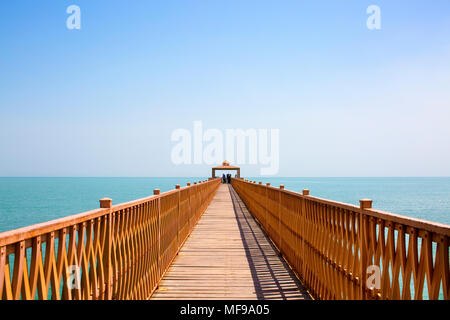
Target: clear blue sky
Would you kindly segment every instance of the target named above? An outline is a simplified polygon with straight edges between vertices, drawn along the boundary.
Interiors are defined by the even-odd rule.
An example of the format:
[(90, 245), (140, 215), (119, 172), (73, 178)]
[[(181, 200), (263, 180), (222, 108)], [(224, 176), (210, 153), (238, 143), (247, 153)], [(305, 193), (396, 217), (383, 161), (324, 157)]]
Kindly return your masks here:
[[(183, 176), (206, 175), (210, 172), (207, 165), (176, 166), (171, 163), (171, 132), (178, 128), (192, 129), (193, 120), (202, 120), (205, 128), (280, 128), (280, 176), (450, 176), (450, 0), (393, 1), (365, 0), (328, 1), (178, 0), (150, 1), (50, 0), (30, 1), (0, 1), (0, 176)], [(381, 7), (382, 30), (368, 31), (366, 9), (371, 3)], [(81, 30), (68, 30), (66, 9), (71, 3), (81, 7)], [(243, 175), (258, 176), (259, 166), (244, 166)]]

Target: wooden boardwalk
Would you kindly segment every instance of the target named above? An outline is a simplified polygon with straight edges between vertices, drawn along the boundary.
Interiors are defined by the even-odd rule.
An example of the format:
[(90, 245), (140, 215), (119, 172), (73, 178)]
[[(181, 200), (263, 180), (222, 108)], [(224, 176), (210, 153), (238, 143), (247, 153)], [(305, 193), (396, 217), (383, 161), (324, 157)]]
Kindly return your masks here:
[(231, 186), (227, 184), (222, 184), (205, 212), (187, 240), (162, 280), (152, 299), (183, 299), (187, 300), (206, 299), (310, 299), (309, 295), (302, 287), (293, 273), (282, 258), (247, 209), (245, 205)]

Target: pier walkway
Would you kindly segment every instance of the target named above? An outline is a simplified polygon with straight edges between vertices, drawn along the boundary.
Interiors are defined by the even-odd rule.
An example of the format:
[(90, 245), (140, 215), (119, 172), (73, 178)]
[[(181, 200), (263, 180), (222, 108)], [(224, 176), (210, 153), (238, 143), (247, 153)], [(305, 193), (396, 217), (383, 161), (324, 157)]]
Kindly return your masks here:
[(294, 274), (252, 216), (241, 199), (230, 184), (222, 184), (209, 205), (160, 283), (158, 290), (154, 294), (152, 299), (301, 299), (310, 299), (309, 295), (299, 282)]

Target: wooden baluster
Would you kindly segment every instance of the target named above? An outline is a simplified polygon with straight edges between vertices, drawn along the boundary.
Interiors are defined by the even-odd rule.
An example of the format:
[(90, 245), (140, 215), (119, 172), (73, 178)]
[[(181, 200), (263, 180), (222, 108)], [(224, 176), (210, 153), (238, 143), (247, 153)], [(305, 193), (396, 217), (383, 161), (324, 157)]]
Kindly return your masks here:
[(442, 235), (438, 237), (438, 240), (436, 254), (436, 266), (434, 272), (440, 274), (440, 277), (435, 275), (436, 280), (433, 283), (433, 289), (432, 287), (433, 296), (437, 299), (439, 295), (439, 279), (442, 279), (443, 298), (446, 300), (450, 300), (450, 287), (449, 252), (449, 248), (448, 237)]
[(181, 188), (180, 185), (176, 185), (174, 189), (178, 190), (177, 195), (177, 219), (176, 217), (177, 223), (176, 221), (177, 239), (176, 241), (177, 245), (177, 255), (178, 253), (178, 252), (181, 247), (181, 243), (179, 234), (180, 230), (180, 198), (181, 194), (180, 189)]
[(108, 198), (104, 198), (99, 200), (100, 204), (100, 208), (109, 209), (109, 213), (107, 214), (106, 229), (106, 240), (103, 257), (103, 263), (106, 276), (105, 277), (105, 284), (106, 288), (105, 297), (108, 301), (112, 299), (112, 239), (112, 199)]
[(307, 203), (308, 199), (305, 197), (309, 195), (309, 190), (307, 189), (303, 189), (302, 194), (304, 196), (302, 199), (302, 204), (301, 225), (300, 229), (301, 231), (301, 237), (302, 241), (301, 252), (302, 256), (301, 271), (300, 271), (302, 275), (306, 282), (307, 277), (307, 273), (306, 264), (308, 262), (307, 253), (306, 240), (309, 240), (307, 236), (307, 208), (308, 210)]
[(285, 254), (283, 251), (283, 238), (281, 230), (281, 228), (282, 222), (281, 224), (282, 216), (282, 194), (281, 190), (285, 189), (284, 188), (284, 185), (280, 185), (280, 187), (278, 191), (278, 224), (277, 229), (278, 227), (278, 233), (279, 243), (280, 253)]
[(360, 299), (365, 300), (366, 298), (366, 280), (367, 274), (366, 276), (367, 266), (367, 254), (366, 250), (365, 241), (366, 233), (365, 235), (366, 227), (365, 229), (366, 221), (364, 211), (372, 208), (372, 200), (368, 199), (360, 199), (360, 209), (359, 226), (358, 230), (359, 234), (360, 257)]
[(5, 270), (7, 257), (6, 254), (6, 247), (2, 246), (1, 248), (0, 246), (0, 300), (2, 300), (4, 299), (3, 294), (5, 283), (5, 276), (6, 278)]
[[(158, 252), (157, 265), (158, 279), (157, 277), (158, 286), (159, 288), (159, 282), (162, 274), (161, 259), (161, 206), (160, 199), (158, 196), (157, 202), (158, 222)], [(160, 194), (160, 190), (158, 189), (154, 189), (153, 193), (154, 195), (158, 195)]]
[[(187, 198), (188, 206), (187, 215), (188, 219), (187, 223), (188, 229), (187, 234), (189, 235), (191, 231), (191, 217), (192, 213), (191, 200), (191, 188), (188, 188), (188, 194)], [(190, 187), (191, 185), (190, 181), (189, 183), (188, 181), (187, 186)]]
[(58, 292), (60, 289), (61, 277), (62, 279), (62, 294), (61, 299), (69, 299), (69, 290), (67, 286), (68, 275), (67, 272), (69, 266), (68, 265), (66, 250), (67, 230), (68, 229), (64, 228), (59, 230), (58, 243), (58, 251), (56, 264), (57, 288)]
[(23, 281), (23, 273), (25, 254), (25, 241), (21, 241), (15, 244), (15, 249), (14, 260), (13, 277), (12, 284), (13, 296), (13, 300), (20, 300), (21, 289)]
[(269, 214), (270, 216), (269, 209), (269, 190), (270, 183), (266, 183), (265, 192), (265, 217), (266, 225), (265, 227), (268, 234), (268, 235), (272, 236), (272, 231), (271, 233), (270, 223), (272, 219), (269, 220)]

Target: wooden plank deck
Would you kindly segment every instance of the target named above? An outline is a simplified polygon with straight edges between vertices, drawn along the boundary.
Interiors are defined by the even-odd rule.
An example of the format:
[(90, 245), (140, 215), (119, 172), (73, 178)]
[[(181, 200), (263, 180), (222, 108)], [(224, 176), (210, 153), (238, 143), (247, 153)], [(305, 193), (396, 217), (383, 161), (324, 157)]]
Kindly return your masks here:
[(247, 299), (251, 300), (260, 299), (310, 299), (309, 295), (302, 287), (298, 280), (261, 229), (230, 184), (222, 184), (209, 206), (194, 229), (165, 275), (152, 299), (182, 299), (186, 300), (205, 299)]

